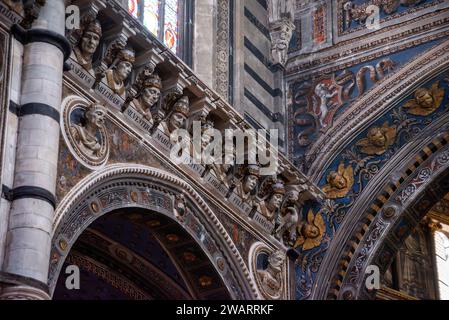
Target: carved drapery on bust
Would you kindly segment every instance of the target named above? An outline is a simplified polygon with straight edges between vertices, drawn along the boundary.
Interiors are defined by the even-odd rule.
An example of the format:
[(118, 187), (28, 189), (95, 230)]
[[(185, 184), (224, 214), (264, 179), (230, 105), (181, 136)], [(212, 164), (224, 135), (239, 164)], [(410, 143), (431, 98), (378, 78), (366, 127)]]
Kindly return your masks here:
[(259, 183), (260, 168), (257, 164), (254, 164), (246, 166), (244, 173), (243, 179), (237, 184), (236, 188), (236, 192), (239, 197), (250, 205), (252, 205), (254, 198), (251, 193), (255, 190)]
[(85, 113), (84, 125), (78, 124), (71, 124), (70, 128), (70, 132), (72, 136), (76, 142), (78, 147), (82, 152), (90, 157), (95, 158), (103, 156), (105, 151), (102, 145), (101, 138), (97, 137), (98, 130), (103, 128), (105, 119), (105, 116), (107, 112), (105, 108), (98, 104), (90, 104), (86, 110)]
[(92, 65), (92, 60), (95, 53), (99, 45), (102, 34), (102, 28), (99, 21), (94, 19), (89, 15), (83, 18), (83, 22), (80, 30), (77, 30), (77, 37), (78, 37), (76, 46), (74, 46), (72, 54), (72, 58), (78, 62), (82, 66), (90, 73), (94, 76), (94, 71)]
[(105, 122), (107, 111), (105, 107), (97, 103), (91, 103), (84, 99), (77, 96), (67, 96), (62, 103), (62, 108), (64, 116), (61, 120), (62, 132), (67, 144), (76, 158), (84, 165), (91, 169), (97, 169), (106, 164), (109, 154), (109, 140), (105, 126)]
[(262, 200), (258, 203), (257, 207), (259, 212), (266, 218), (270, 221), (274, 220), (277, 212), (280, 208), (284, 198), (285, 190), (284, 181), (279, 180), (272, 184), (268, 188), (268, 192), (261, 191), (265, 194)]
[(128, 78), (132, 72), (133, 64), (135, 60), (135, 54), (132, 48), (124, 48), (118, 52), (116, 59), (111, 68), (106, 71), (106, 78), (108, 86), (117, 94), (124, 98), (125, 96), (125, 82)]
[(190, 108), (190, 104), (188, 96), (182, 96), (179, 100), (174, 103), (173, 107), (171, 112), (165, 121), (162, 121), (157, 128), (168, 136), (170, 136), (173, 131), (184, 127), (185, 123), (189, 116)]
[(269, 25), (271, 41), (271, 57), (274, 64), (278, 64), (285, 66), (287, 59), (288, 47), (294, 31), (295, 27), (292, 14), (293, 10), (293, 0), (268, 0), (269, 16)]
[(97, 74), (97, 78), (102, 79), (108, 85), (111, 90), (123, 99), (126, 99), (126, 82), (131, 74), (135, 60), (135, 53), (134, 49), (130, 47), (126, 47), (126, 45), (123, 41), (119, 40), (113, 43), (112, 43), (104, 59), (104, 63), (108, 66), (106, 71), (104, 70), (102, 65), (96, 72)]
[[(264, 296), (269, 299), (278, 299), (281, 297), (283, 289), (283, 267), (285, 260), (285, 253), (279, 250), (272, 253), (268, 256), (268, 266), (264, 269), (258, 269), (256, 276), (257, 282), (259, 286), (259, 289)], [(256, 255), (256, 259), (258, 258)]]
[(133, 107), (143, 115), (146, 120), (153, 123), (152, 108), (159, 102), (161, 95), (162, 85), (162, 81), (159, 75), (153, 71), (153, 68), (145, 68), (139, 75), (136, 81), (135, 86), (137, 89), (137, 93), (131, 103)]

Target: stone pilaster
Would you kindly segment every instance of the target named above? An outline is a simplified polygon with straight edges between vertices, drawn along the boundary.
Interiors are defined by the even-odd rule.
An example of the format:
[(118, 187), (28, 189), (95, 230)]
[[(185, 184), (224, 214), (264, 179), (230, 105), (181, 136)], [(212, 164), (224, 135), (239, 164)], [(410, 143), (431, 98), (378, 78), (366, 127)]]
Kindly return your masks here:
[[(6, 250), (3, 271), (12, 274), (46, 284), (48, 272), (52, 225), (55, 206), (55, 196), (59, 134), (60, 128), (59, 123), (62, 89), (63, 65), (70, 52), (70, 45), (65, 37), (65, 0), (50, 0), (42, 7), (39, 16), (28, 31), (15, 28), (15, 36), (25, 45), (23, 61), (23, 68), (19, 115), (21, 117), (17, 142), (17, 152), (14, 176), (14, 185), (10, 195), (12, 202), (6, 242)], [(25, 288), (15, 285), (4, 287), (1, 298), (34, 299), (38, 297), (42, 299), (47, 298), (41, 289)]]

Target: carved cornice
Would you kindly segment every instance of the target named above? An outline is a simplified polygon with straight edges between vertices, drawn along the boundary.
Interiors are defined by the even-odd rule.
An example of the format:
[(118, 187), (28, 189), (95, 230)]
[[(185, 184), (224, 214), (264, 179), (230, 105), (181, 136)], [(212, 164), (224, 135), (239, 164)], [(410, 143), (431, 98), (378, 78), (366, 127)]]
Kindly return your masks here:
[[(122, 6), (114, 0), (107, 3), (108, 9), (101, 12), (105, 15), (110, 15), (115, 14), (121, 18), (111, 15), (110, 20), (118, 19), (122, 19), (120, 23), (128, 29), (128, 43), (134, 43), (138, 40), (140, 49), (145, 48), (144, 53), (154, 49), (157, 56), (162, 58), (162, 62), (166, 73), (163, 83), (163, 90), (164, 95), (172, 89), (178, 92), (186, 91), (194, 95), (194, 98), (200, 100), (202, 99), (212, 113), (220, 118), (223, 124), (229, 128), (252, 128), (250, 124), (246, 122), (240, 114), (216, 92), (210, 88), (195, 75), (192, 70), (173, 53), (162, 44), (138, 21), (130, 16)], [(306, 191), (310, 196), (316, 200), (321, 200), (325, 198), (325, 194), (304, 175), (283, 155), (279, 153), (279, 174), (285, 177), (284, 173), (288, 174), (293, 173), (301, 183), (307, 186)], [(66, 73), (65, 78), (70, 78), (79, 82), (83, 82)], [(111, 40), (114, 36), (114, 30), (110, 30), (111, 34), (107, 37)], [(138, 57), (140, 65), (144, 65), (144, 58)], [(104, 97), (96, 96), (94, 97), (99, 100), (104, 100)], [(123, 123), (131, 127), (131, 124)], [(136, 36), (129, 36), (134, 33)]]
[(0, 300), (49, 300), (51, 299), (47, 292), (28, 286), (20, 285), (18, 286), (4, 287), (1, 292), (0, 296)]
[[(448, 8), (442, 10), (404, 21), (398, 24), (383, 28), (368, 34), (364, 34), (355, 40), (353, 38), (339, 42), (333, 46), (325, 48), (314, 54), (312, 58), (308, 55), (292, 55), (288, 62), (286, 72), (288, 79), (303, 78), (305, 72), (309, 73), (318, 70), (325, 73), (343, 69), (377, 58), (381, 56), (390, 54), (430, 41), (447, 36), (448, 30), (435, 31), (449, 23), (449, 19), (445, 13), (449, 12)], [(434, 30), (429, 35), (429, 30)], [(370, 51), (368, 55), (363, 54)], [(421, 25), (416, 24), (422, 21)]]

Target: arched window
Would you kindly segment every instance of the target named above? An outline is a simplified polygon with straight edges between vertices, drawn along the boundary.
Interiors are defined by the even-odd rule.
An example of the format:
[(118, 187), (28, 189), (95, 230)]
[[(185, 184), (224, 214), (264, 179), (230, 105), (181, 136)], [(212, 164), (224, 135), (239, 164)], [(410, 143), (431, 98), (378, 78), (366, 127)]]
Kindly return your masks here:
[(145, 27), (171, 50), (187, 63), (190, 65), (190, 51), (192, 39), (191, 40), (192, 31), (191, 33), (192, 10), (193, 0), (128, 0), (128, 9), (129, 13), (142, 22)]

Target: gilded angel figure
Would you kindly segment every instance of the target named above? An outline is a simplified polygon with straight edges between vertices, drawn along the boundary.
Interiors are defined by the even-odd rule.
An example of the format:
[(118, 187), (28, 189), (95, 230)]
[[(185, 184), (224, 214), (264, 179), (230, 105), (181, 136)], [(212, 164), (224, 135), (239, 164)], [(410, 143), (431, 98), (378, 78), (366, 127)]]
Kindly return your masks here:
[(381, 155), (385, 153), (390, 146), (394, 144), (397, 133), (397, 128), (394, 126), (389, 126), (388, 122), (386, 122), (380, 127), (377, 126), (372, 128), (368, 132), (367, 137), (357, 142), (356, 145), (361, 147), (361, 152), (370, 155)]
[(337, 171), (333, 171), (328, 175), (327, 180), (328, 183), (323, 187), (323, 190), (327, 195), (330, 199), (342, 198), (346, 196), (349, 192), (354, 184), (353, 169), (351, 165), (346, 168), (343, 162), (338, 166)]
[(403, 108), (408, 109), (407, 112), (413, 115), (426, 116), (432, 113), (439, 108), (441, 104), (444, 97), (444, 89), (439, 87), (439, 81), (436, 81), (429, 89), (422, 87), (417, 89), (414, 95), (414, 99), (409, 100), (404, 104)]
[(320, 245), (325, 233), (326, 227), (324, 220), (320, 211), (315, 216), (312, 210), (310, 209), (307, 215), (307, 221), (302, 222), (298, 227), (298, 237), (294, 246), (295, 248), (301, 246), (303, 250), (309, 250), (314, 248)]

